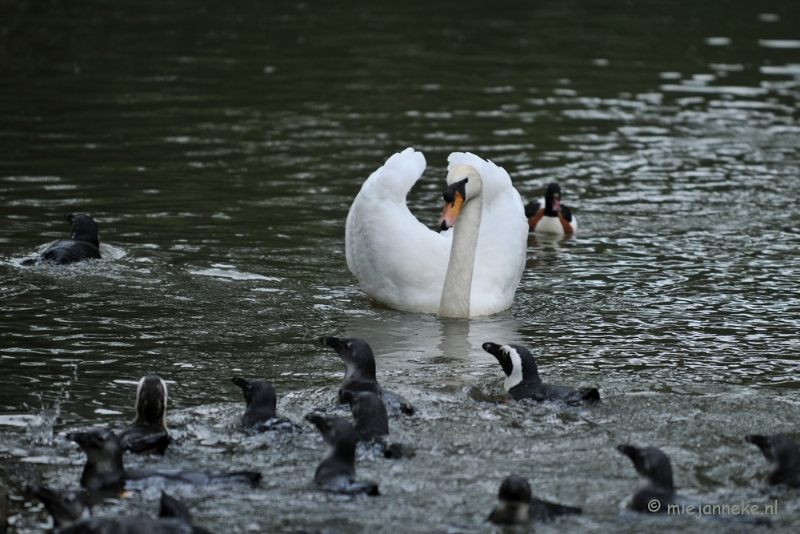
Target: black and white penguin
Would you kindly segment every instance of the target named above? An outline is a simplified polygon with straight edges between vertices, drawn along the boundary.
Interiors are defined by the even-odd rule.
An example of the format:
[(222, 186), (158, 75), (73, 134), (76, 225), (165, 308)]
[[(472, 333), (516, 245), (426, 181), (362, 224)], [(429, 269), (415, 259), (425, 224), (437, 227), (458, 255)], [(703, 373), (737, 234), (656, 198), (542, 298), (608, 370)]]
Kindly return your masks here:
[(371, 348), (367, 342), (359, 338), (320, 337), (319, 341), (335, 350), (345, 364), (346, 368), (344, 379), (339, 391), (339, 400), (340, 404), (346, 403), (342, 393), (347, 390), (354, 392), (368, 391), (379, 395), (386, 405), (387, 411), (392, 414), (403, 413), (407, 415), (413, 415), (414, 407), (404, 398), (390, 391), (383, 389), (378, 383), (376, 377), (376, 367), (374, 355)]
[(528, 219), (529, 231), (534, 232), (552, 233), (562, 235), (568, 235), (574, 233), (577, 229), (577, 219), (566, 205), (561, 204), (561, 189), (558, 183), (549, 183), (546, 189), (543, 205), (541, 201), (532, 201), (525, 206), (525, 214)]
[(515, 475), (511, 475), (504, 480), (499, 488), (498, 497), (500, 501), (487, 519), (493, 523), (502, 525), (525, 524), (531, 521), (548, 522), (561, 515), (576, 515), (582, 513), (581, 509), (540, 500), (533, 497), (531, 487), (528, 481), (522, 477)]
[(91, 517), (90, 508), (79, 493), (71, 490), (54, 490), (46, 487), (35, 485), (27, 487), (28, 492), (39, 499), (44, 505), (53, 520), (54, 528), (57, 529)]
[(141, 454), (147, 454), (151, 453), (162, 454), (173, 440), (169, 433), (166, 422), (166, 414), (168, 395), (166, 383), (157, 375), (147, 375), (140, 379), (137, 388), (135, 405), (136, 415), (132, 424), (119, 433), (118, 437), (123, 450)]
[(759, 447), (772, 469), (768, 480), (770, 485), (785, 485), (796, 488), (800, 488), (800, 449), (795, 441), (787, 435), (781, 434), (767, 435), (747, 435), (745, 440)]
[(275, 391), (271, 384), (265, 380), (255, 379), (247, 379), (240, 377), (233, 377), (232, 382), (241, 388), (246, 402), (246, 408), (241, 420), (243, 426), (246, 430), (254, 432), (271, 431), (301, 431), (300, 428), (287, 419), (276, 417), (276, 411), (277, 399)]
[(23, 265), (31, 265), (41, 261), (46, 261), (58, 264), (68, 264), (90, 259), (101, 259), (99, 248), (100, 244), (98, 227), (94, 220), (89, 215), (81, 213), (77, 214), (67, 213), (63, 216), (71, 224), (71, 236), (67, 239), (61, 239), (53, 243), (36, 259), (24, 260)]
[(102, 491), (121, 492), (125, 485), (126, 480), (138, 480), (156, 477), (160, 477), (168, 480), (198, 485), (232, 482), (256, 483), (262, 478), (259, 472), (246, 471), (224, 472), (212, 472), (172, 469), (142, 469), (128, 470), (124, 469), (122, 448), (116, 435), (107, 429), (97, 428), (84, 432), (76, 432), (67, 434), (66, 438), (77, 443), (88, 457), (80, 481), (80, 485), (91, 491)]
[(499, 362), (506, 376), (504, 383), (504, 388), (510, 397), (516, 400), (530, 399), (538, 402), (551, 401), (564, 402), (571, 405), (578, 404), (584, 401), (594, 403), (601, 401), (598, 389), (591, 387), (583, 388), (578, 390), (565, 386), (556, 386), (543, 383), (539, 376), (536, 361), (532, 354), (525, 348), (519, 345), (510, 344), (501, 346), (495, 343), (487, 342), (482, 345), (485, 351), (493, 355)]
[(306, 419), (317, 427), (329, 449), (316, 471), (314, 481), (317, 486), (326, 491), (351, 495), (366, 495), (375, 496), (380, 495), (377, 484), (356, 481), (355, 471), (355, 452), (358, 439), (351, 424), (343, 418), (331, 416), (325, 416), (313, 413), (306, 415)]

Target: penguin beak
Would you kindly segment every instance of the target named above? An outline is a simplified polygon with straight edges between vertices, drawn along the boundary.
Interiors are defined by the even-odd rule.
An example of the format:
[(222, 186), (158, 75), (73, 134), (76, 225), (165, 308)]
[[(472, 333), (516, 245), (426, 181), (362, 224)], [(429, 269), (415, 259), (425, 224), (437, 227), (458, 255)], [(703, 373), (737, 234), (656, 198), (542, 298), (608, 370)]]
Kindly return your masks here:
[(341, 338), (333, 337), (328, 337), (324, 336), (319, 338), (319, 341), (324, 345), (328, 346), (332, 348), (338, 352), (342, 348), (344, 347), (344, 343)]
[(72, 223), (74, 218), (74, 214), (70, 213), (65, 213), (64, 216), (65, 220), (67, 220), (70, 224)]
[(66, 439), (73, 442), (77, 443), (82, 449), (88, 444), (89, 440), (89, 434), (85, 432), (74, 432), (66, 435)]
[(500, 351), (501, 347), (499, 344), (487, 342), (482, 345), (483, 350), (491, 354), (499, 359), (502, 354)]

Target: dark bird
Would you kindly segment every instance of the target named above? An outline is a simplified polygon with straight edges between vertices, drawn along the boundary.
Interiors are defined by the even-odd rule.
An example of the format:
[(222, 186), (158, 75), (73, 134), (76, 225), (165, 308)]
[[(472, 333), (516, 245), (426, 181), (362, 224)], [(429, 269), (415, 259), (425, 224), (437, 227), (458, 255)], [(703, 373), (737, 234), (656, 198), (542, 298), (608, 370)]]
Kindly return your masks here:
[(558, 183), (549, 183), (546, 189), (544, 201), (544, 205), (539, 201), (532, 201), (525, 206), (525, 214), (528, 219), (529, 231), (566, 235), (574, 233), (577, 229), (577, 219), (566, 205), (561, 204), (561, 189)]
[(89, 506), (78, 492), (67, 490), (54, 490), (46, 487), (35, 485), (27, 487), (28, 492), (39, 499), (44, 505), (46, 509), (53, 519), (54, 528), (71, 525), (71, 524), (81, 520), (88, 519), (91, 515)]
[(502, 525), (525, 524), (531, 521), (546, 522), (551, 521), (559, 516), (582, 514), (582, 509), (548, 502), (533, 497), (531, 487), (527, 480), (517, 475), (511, 475), (502, 482), (498, 494), (499, 502), (487, 519), (493, 523)]
[(482, 345), (483, 349), (494, 356), (500, 364), (506, 376), (504, 383), (504, 388), (510, 397), (516, 400), (529, 399), (539, 402), (548, 401), (558, 401), (573, 405), (583, 402), (595, 403), (600, 401), (600, 396), (598, 390), (592, 387), (583, 388), (578, 390), (570, 387), (544, 384), (539, 376), (536, 361), (532, 354), (523, 346), (511, 344), (502, 346), (494, 343), (487, 342)]
[(168, 396), (166, 383), (157, 375), (148, 375), (140, 379), (137, 389), (135, 406), (136, 410), (136, 415), (132, 424), (119, 433), (118, 437), (123, 450), (143, 454), (153, 453), (162, 454), (173, 440), (168, 431), (166, 421), (166, 412)]
[(380, 495), (377, 484), (356, 481), (355, 469), (355, 452), (358, 439), (351, 424), (344, 419), (332, 416), (324, 416), (314, 413), (306, 415), (306, 419), (317, 427), (329, 449), (316, 471), (314, 481), (317, 486), (326, 491), (351, 495), (357, 495), (361, 494), (374, 496)]
[(209, 472), (173, 469), (145, 470), (147, 469), (125, 470), (123, 463), (123, 454), (118, 437), (107, 429), (97, 428), (84, 432), (69, 433), (66, 438), (77, 443), (88, 457), (79, 484), (91, 491), (106, 491), (121, 492), (127, 480), (138, 480), (155, 477), (159, 477), (169, 480), (198, 485), (232, 482), (257, 483), (261, 478), (261, 473), (249, 471), (223, 472)]
[(394, 414), (401, 413), (412, 416), (415, 408), (406, 400), (393, 392), (383, 389), (378, 383), (376, 377), (376, 367), (374, 355), (370, 346), (363, 340), (359, 338), (320, 337), (320, 342), (334, 349), (345, 364), (346, 369), (344, 379), (339, 391), (339, 404), (346, 403), (343, 391), (348, 390), (353, 392), (368, 391), (379, 395), (386, 405), (387, 411)]
[(270, 383), (264, 380), (256, 379), (247, 379), (240, 377), (233, 377), (232, 382), (241, 388), (246, 402), (246, 408), (241, 420), (244, 428), (253, 432), (272, 431), (300, 431), (302, 430), (287, 419), (276, 417), (276, 410), (277, 399), (274, 389)]
[(71, 236), (67, 239), (61, 239), (53, 243), (41, 254), (39, 258), (26, 260), (22, 264), (31, 265), (41, 261), (46, 261), (58, 264), (68, 264), (90, 259), (101, 259), (99, 248), (100, 244), (98, 227), (94, 220), (87, 214), (80, 214), (65, 213), (64, 218), (71, 224)]
[(768, 479), (770, 485), (778, 485), (783, 484), (791, 487), (800, 488), (800, 450), (796, 442), (788, 436), (783, 434), (774, 434), (769, 436), (757, 435), (747, 435), (745, 440), (759, 447), (772, 469)]
[(373, 445), (386, 458), (398, 459), (404, 456), (404, 447), (398, 443), (391, 443), (387, 441), (389, 431), (388, 416), (384, 402), (374, 393), (368, 391), (354, 392), (346, 389), (343, 393), (344, 400), (350, 404), (353, 420), (354, 430), (359, 441)]
[[(27, 490), (41, 500), (53, 519), (54, 525), (53, 534), (211, 534), (207, 530), (191, 526), (188, 516), (188, 510), (178, 501), (174, 499), (168, 506), (174, 509), (178, 506), (182, 507), (187, 517), (179, 517), (155, 519), (144, 517), (103, 518), (92, 516), (89, 507), (77, 492), (66, 490), (53, 490), (45, 487), (33, 486)], [(162, 492), (162, 514), (164, 505)]]
[(662, 451), (654, 447), (640, 448), (629, 445), (620, 445), (616, 448), (631, 459), (637, 472), (641, 478), (640, 484), (628, 504), (628, 508), (637, 512), (660, 513), (667, 513), (669, 505), (690, 505), (696, 503), (675, 494), (672, 471), (669, 459)]

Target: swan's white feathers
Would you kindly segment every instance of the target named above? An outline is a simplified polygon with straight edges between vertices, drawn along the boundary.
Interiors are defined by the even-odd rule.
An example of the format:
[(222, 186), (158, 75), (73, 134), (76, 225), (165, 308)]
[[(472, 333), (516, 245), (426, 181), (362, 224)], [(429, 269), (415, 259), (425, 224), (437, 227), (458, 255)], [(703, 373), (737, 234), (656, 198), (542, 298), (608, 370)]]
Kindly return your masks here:
[[(407, 193), (421, 176), (426, 166), (425, 158), (421, 153), (409, 148), (390, 157), (383, 166), (370, 175), (351, 206), (346, 223), (346, 255), (348, 267), (368, 296), (396, 309), (425, 313), (438, 313), (452, 243), (452, 230), (437, 233), (418, 221), (405, 204)], [(471, 293), (470, 316), (487, 315), (510, 307), (525, 264), (527, 236), (527, 223), (519, 194), (512, 186), (510, 178), (503, 169), (470, 153), (452, 153), (448, 159), (450, 166), (463, 163), (473, 166), (480, 173), (483, 183), (483, 209)], [(432, 222), (439, 218), (437, 214), (431, 214)]]

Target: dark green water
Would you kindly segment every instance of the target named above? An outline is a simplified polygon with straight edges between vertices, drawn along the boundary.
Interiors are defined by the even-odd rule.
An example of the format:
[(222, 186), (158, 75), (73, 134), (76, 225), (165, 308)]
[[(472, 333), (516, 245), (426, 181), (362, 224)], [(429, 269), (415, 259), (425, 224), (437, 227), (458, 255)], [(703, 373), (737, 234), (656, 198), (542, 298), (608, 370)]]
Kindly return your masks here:
[[(539, 532), (729, 532), (731, 525), (685, 517), (637, 518), (619, 514), (638, 481), (631, 463), (614, 449), (620, 443), (657, 446), (670, 455), (679, 492), (704, 503), (779, 503), (776, 531), (798, 532), (798, 492), (764, 490), (767, 466), (760, 452), (742, 439), (745, 434), (784, 432), (799, 440), (800, 341), (800, 8), (791, 2), (694, 2), (677, 0), (630, 2), (193, 2), (0, 2), (0, 482), (10, 487), (12, 520), (18, 532), (43, 532), (47, 513), (21, 489), (34, 479), (57, 487), (76, 487), (83, 458), (61, 435), (98, 424), (120, 430), (132, 419), (136, 380), (152, 371), (170, 381), (170, 429), (184, 443), (161, 459), (126, 459), (127, 463), (212, 468), (259, 468), (266, 477), (257, 488), (168, 488), (191, 507), (197, 523), (217, 533), (331, 528), (341, 532), (483, 532), (501, 480), (512, 472), (528, 477), (538, 496), (583, 508), (586, 515), (535, 528)], [(453, 322), (381, 308), (365, 297), (344, 263), (344, 222), (351, 201), (369, 174), (407, 145), (423, 151), (430, 166), (408, 200), (418, 218), (432, 227), (439, 215), (447, 154), (468, 150), (506, 167), (523, 198), (538, 198), (549, 181), (558, 180), (580, 224), (577, 236), (560, 242), (531, 236), (526, 270), (512, 310), (488, 318)], [(417, 404), (419, 416), (390, 421), (394, 438), (416, 448), (415, 457), (395, 463), (362, 454), (358, 475), (380, 483), (383, 498), (352, 501), (319, 493), (310, 484), (325, 447), (314, 431), (294, 436), (244, 436), (235, 425), (244, 406), (232, 374), (268, 378), (279, 392), (279, 412), (299, 422), (305, 412), (332, 403), (344, 369), (337, 357), (314, 341), (322, 334), (362, 336), (377, 354), (379, 381)], [(575, 411), (552, 406), (496, 406), (485, 401), (503, 394), (501, 369), (479, 346), (485, 340), (530, 346), (546, 381), (600, 387), (605, 407)], [(100, 225), (103, 261), (65, 267), (19, 265), (69, 230), (61, 215), (67, 211), (91, 213)], [(160, 486), (96, 509), (96, 515), (155, 514)]]

